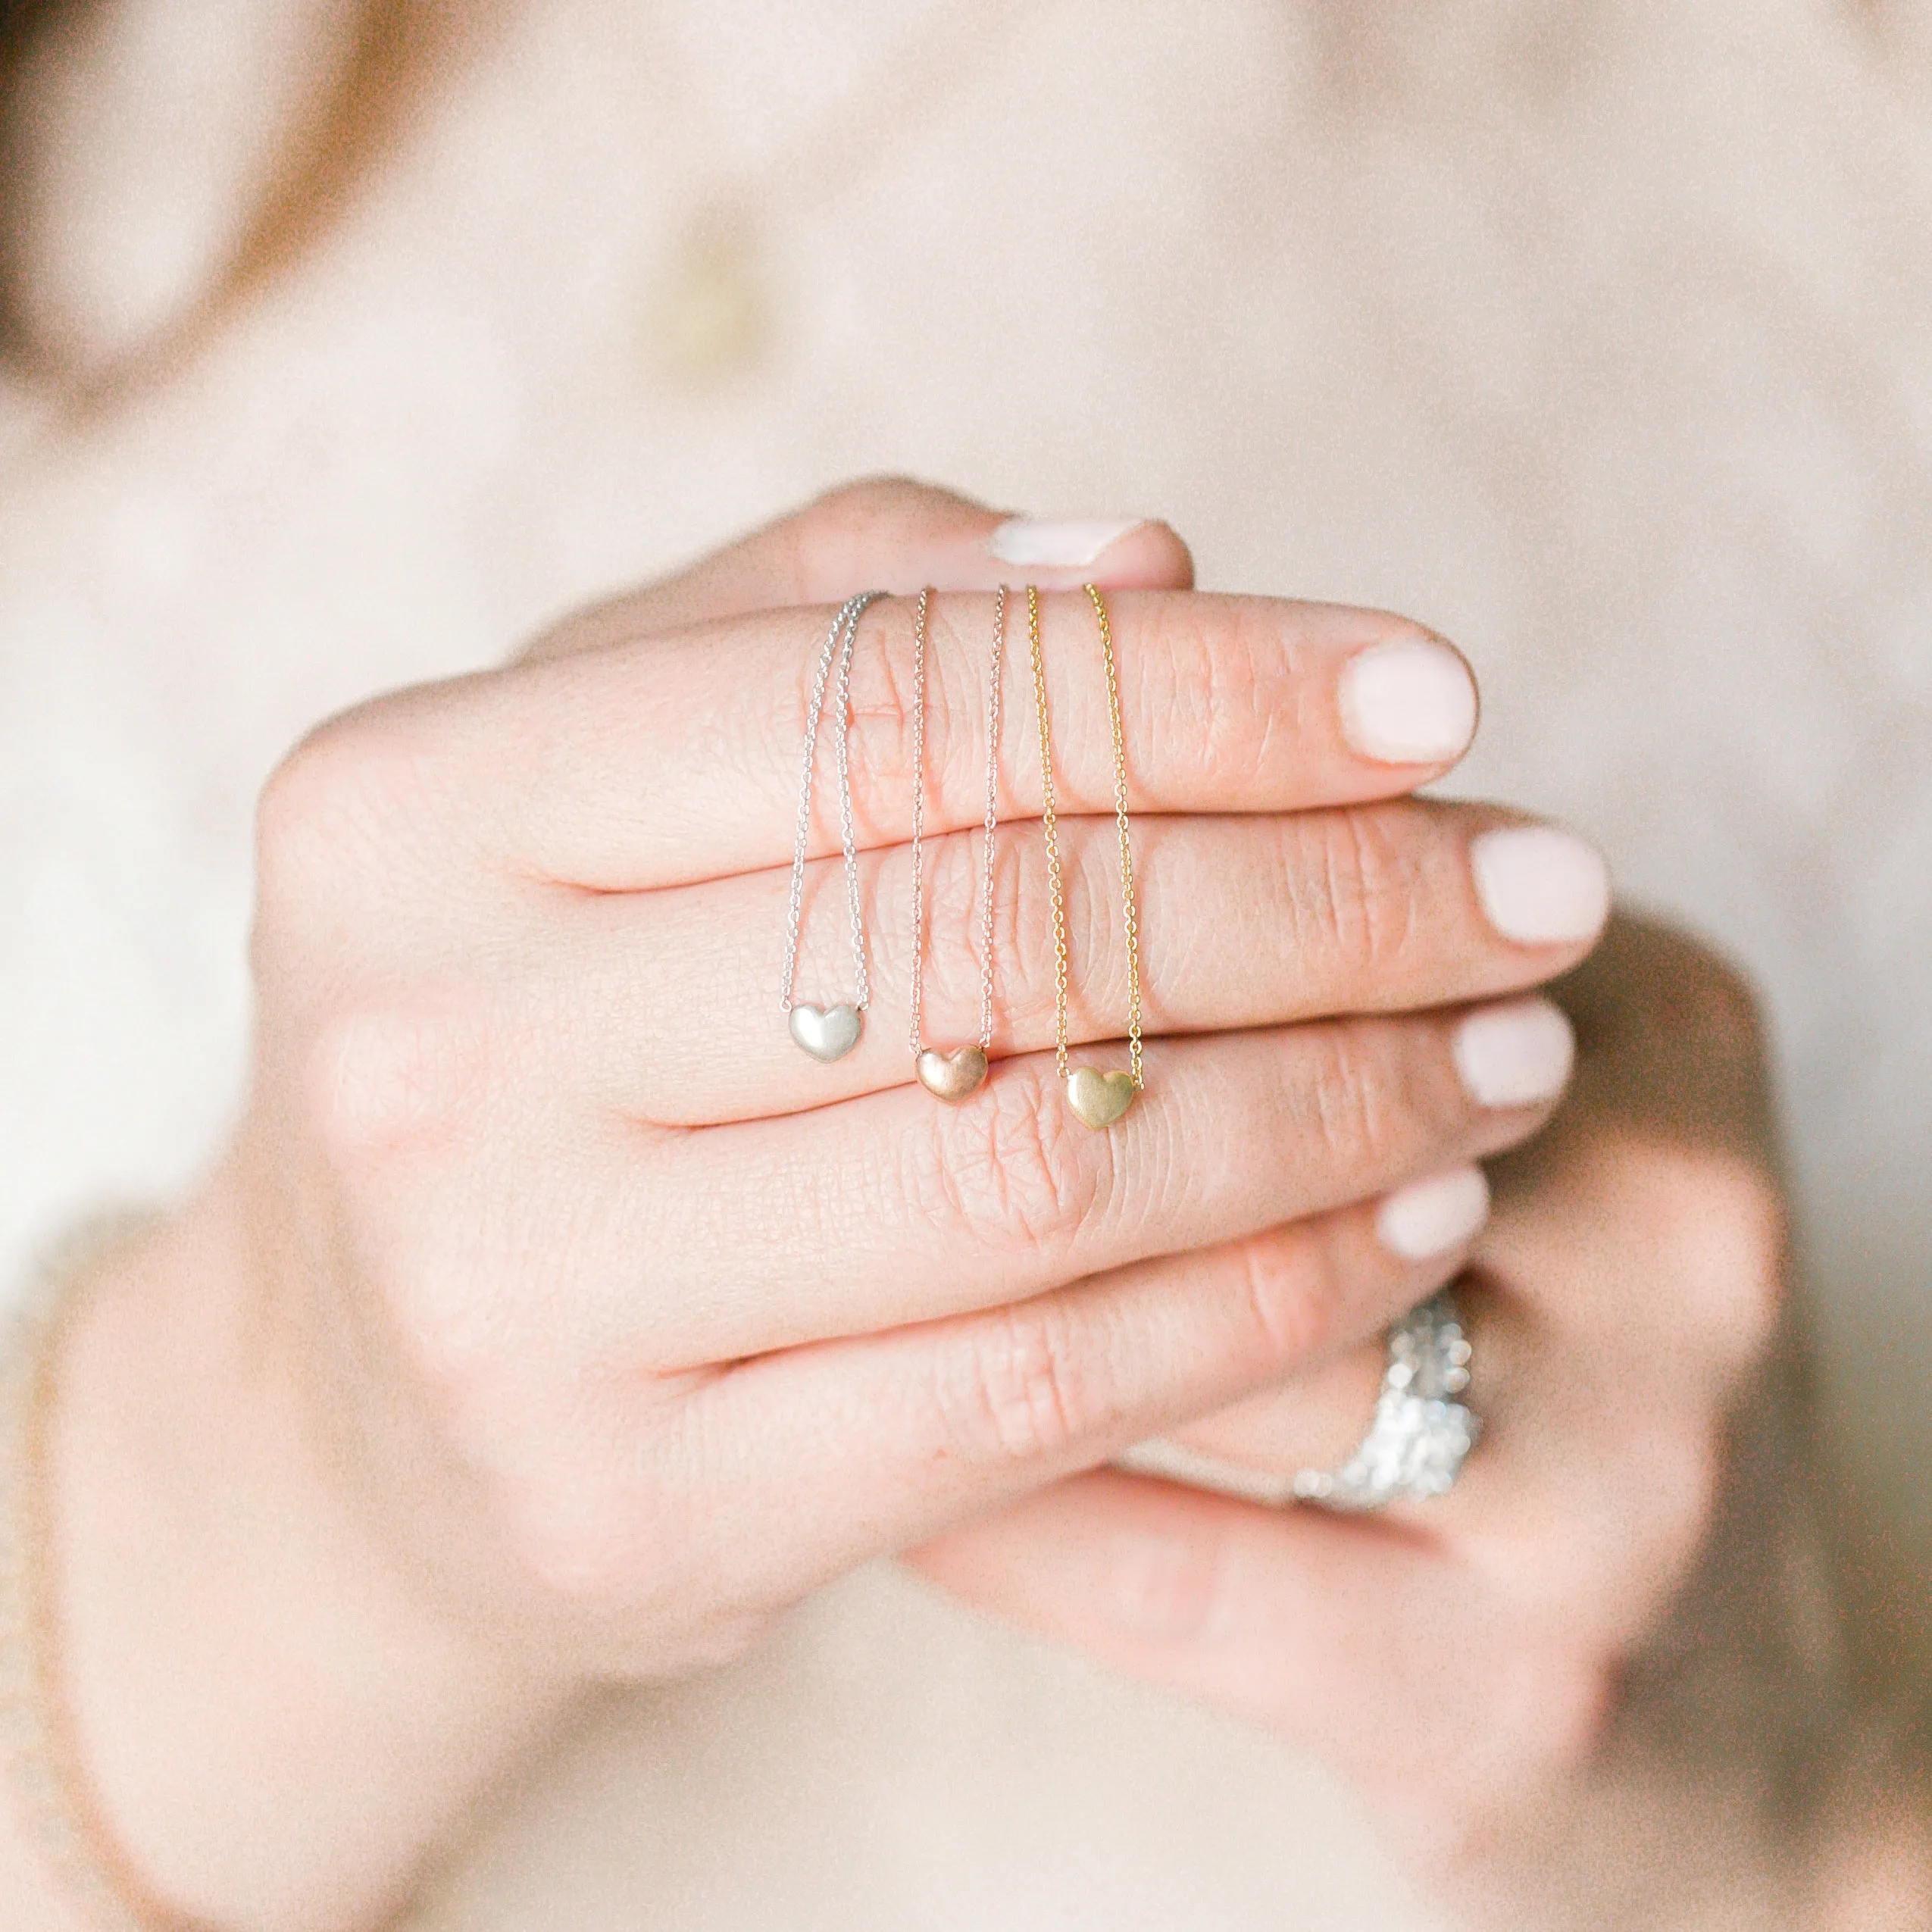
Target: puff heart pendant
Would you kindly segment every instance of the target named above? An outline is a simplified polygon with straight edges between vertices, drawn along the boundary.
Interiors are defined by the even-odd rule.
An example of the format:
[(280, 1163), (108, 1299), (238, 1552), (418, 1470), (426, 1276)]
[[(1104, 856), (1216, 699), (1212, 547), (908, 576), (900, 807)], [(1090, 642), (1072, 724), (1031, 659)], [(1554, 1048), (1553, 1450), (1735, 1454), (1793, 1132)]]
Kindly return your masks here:
[(843, 1057), (858, 1043), (862, 1028), (862, 1015), (853, 1005), (840, 1003), (824, 1009), (807, 1002), (794, 1003), (789, 1014), (789, 1031), (798, 1046), (821, 1062), (832, 1062)]
[(946, 1054), (930, 1048), (920, 1052), (914, 1064), (917, 1077), (924, 1087), (941, 1101), (956, 1105), (979, 1089), (987, 1075), (988, 1061), (986, 1052), (977, 1045), (967, 1045)]
[(1068, 1104), (1077, 1118), (1089, 1129), (1102, 1130), (1120, 1121), (1132, 1105), (1138, 1093), (1130, 1072), (1106, 1071), (1081, 1065), (1067, 1077), (1064, 1083)]

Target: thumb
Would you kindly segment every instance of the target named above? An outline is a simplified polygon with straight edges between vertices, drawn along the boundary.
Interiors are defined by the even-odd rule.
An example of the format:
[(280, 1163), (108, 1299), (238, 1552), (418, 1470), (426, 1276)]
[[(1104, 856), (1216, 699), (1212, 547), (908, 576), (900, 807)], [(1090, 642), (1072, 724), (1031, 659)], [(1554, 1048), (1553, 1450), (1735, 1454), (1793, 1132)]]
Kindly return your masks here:
[(790, 605), (836, 603), (867, 589), (908, 595), (927, 585), (943, 590), (992, 590), (1002, 583), (1031, 583), (1043, 589), (1074, 588), (1090, 580), (1109, 589), (1190, 589), (1193, 583), (1193, 560), (1184, 542), (1164, 522), (1130, 517), (1018, 518), (954, 492), (908, 480), (886, 477), (846, 483), (667, 577), (571, 619), (542, 642), (533, 655), (557, 655), (608, 640), (614, 629), (630, 636)]

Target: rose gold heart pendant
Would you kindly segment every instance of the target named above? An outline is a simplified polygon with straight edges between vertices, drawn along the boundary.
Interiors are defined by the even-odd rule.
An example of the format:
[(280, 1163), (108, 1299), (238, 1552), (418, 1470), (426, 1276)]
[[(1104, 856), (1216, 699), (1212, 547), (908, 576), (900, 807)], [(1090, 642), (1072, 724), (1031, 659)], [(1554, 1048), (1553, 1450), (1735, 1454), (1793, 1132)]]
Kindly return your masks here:
[(977, 1090), (986, 1077), (989, 1061), (984, 1049), (976, 1045), (968, 1045), (946, 1053), (928, 1048), (916, 1056), (915, 1069), (920, 1083), (942, 1102), (956, 1105)]
[(1068, 1075), (1064, 1083), (1068, 1105), (1077, 1118), (1090, 1129), (1102, 1130), (1120, 1121), (1133, 1104), (1137, 1093), (1131, 1074), (1124, 1071), (1105, 1071), (1083, 1065)]

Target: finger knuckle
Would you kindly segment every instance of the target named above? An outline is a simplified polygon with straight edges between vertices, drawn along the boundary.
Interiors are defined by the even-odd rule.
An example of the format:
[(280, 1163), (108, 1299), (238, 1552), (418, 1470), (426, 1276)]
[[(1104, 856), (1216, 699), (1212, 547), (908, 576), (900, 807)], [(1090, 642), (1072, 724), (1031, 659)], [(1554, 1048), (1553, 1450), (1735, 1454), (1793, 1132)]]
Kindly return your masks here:
[[(982, 880), (977, 840), (961, 835), (936, 841), (927, 848), (928, 865), (923, 886), (922, 930), (925, 934), (971, 933), (974, 939), (971, 945), (936, 944), (924, 947), (924, 981), (927, 1018), (935, 1030), (945, 1026), (978, 1033), (980, 986), (978, 933)], [(997, 955), (1009, 980), (1015, 968), (1012, 955), (1002, 950)], [(902, 916), (899, 923), (908, 935), (908, 945), (921, 943), (921, 936), (911, 935), (909, 919)]]
[(1348, 1298), (1339, 1255), (1331, 1243), (1296, 1228), (1255, 1237), (1239, 1245), (1235, 1257), (1243, 1303), (1260, 1349), (1273, 1361), (1288, 1366), (1311, 1361), (1322, 1355), (1335, 1341)]
[(1171, 680), (1165, 686), (1172, 715), (1149, 721), (1166, 731), (1184, 733), (1168, 742), (1197, 746), (1201, 768), (1244, 789), (1265, 767), (1282, 739), (1299, 736), (1296, 711), (1302, 680), (1282, 674), (1286, 655), (1277, 627), (1241, 600), (1185, 600), (1175, 603), (1149, 602), (1146, 619), (1150, 651), (1169, 667)]
[[(910, 653), (897, 649), (865, 649), (855, 643), (850, 683), (851, 721), (849, 742), (849, 783), (855, 821), (865, 832), (874, 836), (898, 831), (894, 811), (887, 802), (906, 798), (914, 783), (926, 783), (926, 774), (914, 772), (912, 754), (915, 695)], [(937, 721), (928, 716), (924, 727), (929, 736), (936, 734)], [(828, 692), (826, 716), (830, 717), (833, 699)]]
[(1419, 929), (1419, 876), (1402, 815), (1385, 808), (1361, 808), (1311, 814), (1299, 823), (1302, 848), (1295, 856), (1290, 897), (1296, 947), (1305, 956), (1330, 958), (1341, 975), (1353, 981), (1378, 977), (1400, 970), (1416, 949)]
[(1337, 1177), (1380, 1176), (1400, 1170), (1413, 1155), (1418, 1136), (1415, 1098), (1411, 1083), (1404, 1079), (1385, 1027), (1360, 1023), (1338, 1022), (1308, 1030), (1309, 1055), (1295, 1101), (1295, 1110), (1327, 1165)]
[(1050, 889), (1045, 866), (1030, 861), (1017, 834), (1008, 832), (997, 841), (991, 889), (993, 954), (999, 964), (1000, 1006), (1009, 1039), (1045, 1038), (1055, 1012), (1058, 948)]
[(971, 1462), (1021, 1462), (1055, 1458), (1105, 1422), (1107, 1413), (1102, 1376), (1077, 1349), (1065, 1315), (1049, 1301), (1019, 1304), (977, 1321), (962, 1344), (949, 1352), (939, 1372), (936, 1405), (951, 1448)]
[(417, 839), (442, 786), (438, 764), (405, 698), (369, 705), (324, 724), (302, 739), (270, 776), (258, 802), (255, 830), (258, 893), (264, 908), (274, 912), (333, 902), (345, 892), (383, 881), (402, 852)]
[(929, 1224), (977, 1240), (995, 1239), (1036, 1253), (1048, 1262), (1065, 1252), (1083, 1224), (1105, 1204), (1110, 1164), (1104, 1136), (1088, 1136), (1089, 1146), (1076, 1140), (1056, 1087), (1049, 1083), (1008, 1079), (989, 1083), (967, 1108), (936, 1110), (927, 1133), (911, 1137), (912, 1171), (908, 1186), (915, 1209)]

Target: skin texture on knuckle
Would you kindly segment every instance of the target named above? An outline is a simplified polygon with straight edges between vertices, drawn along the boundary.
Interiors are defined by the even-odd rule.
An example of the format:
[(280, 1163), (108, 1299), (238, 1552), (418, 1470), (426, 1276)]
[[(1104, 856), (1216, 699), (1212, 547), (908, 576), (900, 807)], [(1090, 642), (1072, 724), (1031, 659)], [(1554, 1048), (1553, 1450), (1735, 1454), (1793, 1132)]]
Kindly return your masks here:
[[(1055, 959), (1050, 891), (1046, 868), (1037, 863), (1032, 828), (1002, 828), (996, 840), (992, 903), (992, 934), (996, 968), (995, 1024), (1014, 1039), (1024, 1037), (1027, 1027), (1050, 1028), (1054, 1011)], [(1073, 897), (1068, 895), (1068, 908), (1070, 924), (1073, 917)], [(979, 984), (975, 978), (974, 993), (977, 1002)]]
[(1361, 1192), (1378, 1188), (1414, 1161), (1424, 1139), (1399, 1062), (1402, 1053), (1423, 1051), (1421, 1037), (1401, 1036), (1380, 1023), (1325, 1022), (1306, 1030), (1309, 1052), (1290, 1102), (1294, 1125), (1319, 1150), (1320, 1161), (1339, 1184), (1358, 1183)]
[(1299, 680), (1285, 673), (1290, 653), (1280, 633), (1280, 619), (1264, 614), (1262, 607), (1241, 599), (1149, 600), (1135, 607), (1143, 655), (1165, 659), (1168, 677), (1139, 680), (1140, 687), (1166, 708), (1128, 721), (1130, 740), (1196, 746), (1200, 771), (1231, 789), (1246, 789), (1266, 767), (1280, 742), (1299, 736)]
[(1404, 971), (1421, 936), (1421, 877), (1403, 833), (1416, 830), (1409, 815), (1386, 808), (1360, 807), (1308, 814), (1299, 823), (1302, 848), (1295, 857), (1290, 899), (1297, 952), (1333, 960), (1337, 983), (1368, 996), (1379, 981)]
[(1325, 1230), (1318, 1227), (1277, 1230), (1239, 1243), (1231, 1255), (1242, 1302), (1260, 1355), (1286, 1370), (1296, 1369), (1319, 1359), (1336, 1340), (1339, 1318), (1349, 1301), (1340, 1256)]
[[(914, 780), (912, 758), (914, 695), (911, 653), (905, 645), (910, 617), (894, 606), (874, 605), (861, 617), (853, 649), (850, 686), (849, 776), (854, 823), (868, 839), (900, 836), (899, 816)], [(830, 772), (831, 742), (836, 726), (836, 669), (828, 680), (820, 730), (821, 750)], [(801, 719), (804, 716), (816, 661), (816, 655), (804, 668)], [(929, 674), (927, 730), (929, 761), (933, 747), (932, 681)], [(929, 814), (929, 822), (937, 830), (936, 814)]]
[(1077, 1127), (1055, 1083), (1011, 1079), (993, 1081), (967, 1108), (934, 1109), (926, 1131), (905, 1137), (903, 1186), (917, 1224), (942, 1231), (946, 1238), (999, 1244), (1048, 1267), (1067, 1254), (1081, 1228), (1110, 1199), (1110, 1151), (1104, 1136)]
[(1014, 1305), (976, 1322), (944, 1351), (933, 1371), (936, 1410), (949, 1451), (974, 1464), (1055, 1462), (1108, 1420), (1106, 1364), (1094, 1358), (1092, 1334), (1075, 1330), (1057, 1304), (1046, 1299)]
[[(928, 1041), (945, 1046), (978, 1036), (980, 1014), (980, 933), (981, 912), (980, 841), (977, 835), (957, 834), (928, 841), (924, 848), (920, 945), (924, 1002), (924, 1029)], [(909, 860), (889, 868), (889, 884), (882, 877), (874, 899), (870, 933), (874, 973), (887, 985), (910, 986), (915, 936), (911, 929), (911, 872)], [(996, 857), (994, 946), (1001, 977), (1011, 986), (1021, 982), (1022, 961), (1001, 939), (997, 897), (1003, 883)], [(1011, 1018), (1010, 998), (996, 1008)], [(969, 943), (955, 943), (952, 935), (971, 935)]]

